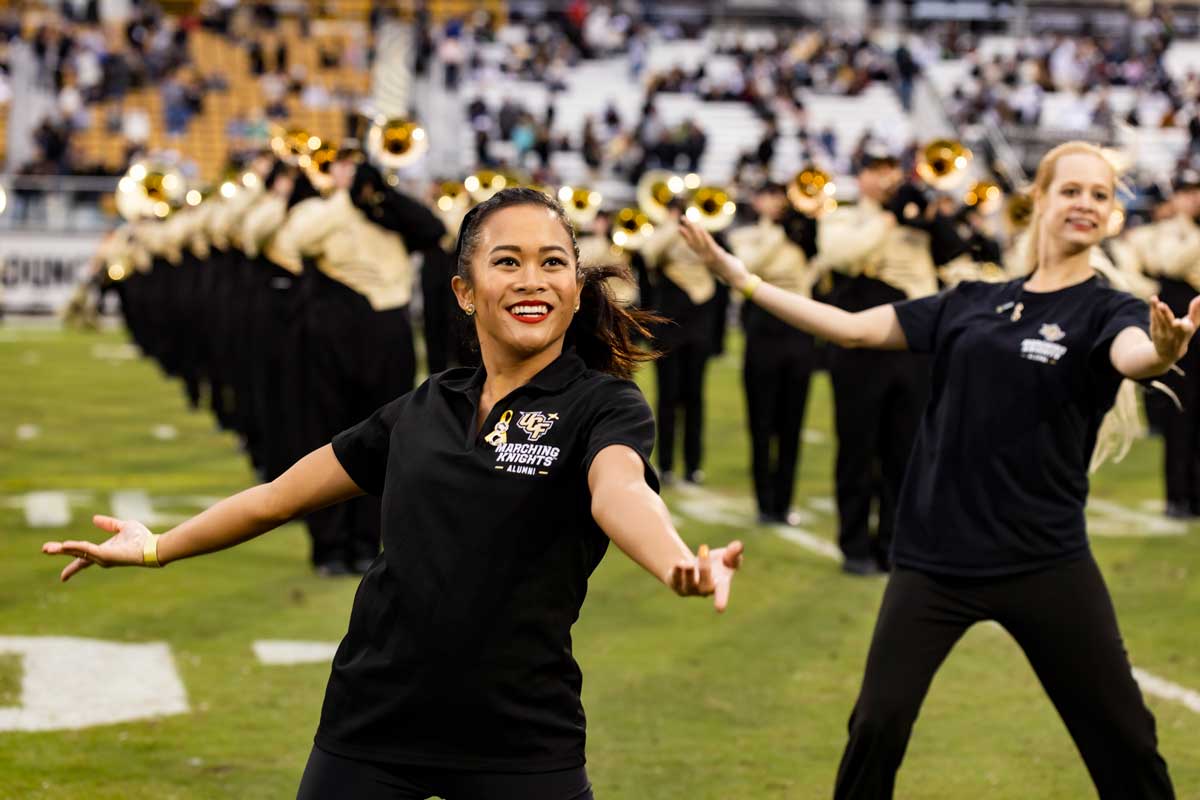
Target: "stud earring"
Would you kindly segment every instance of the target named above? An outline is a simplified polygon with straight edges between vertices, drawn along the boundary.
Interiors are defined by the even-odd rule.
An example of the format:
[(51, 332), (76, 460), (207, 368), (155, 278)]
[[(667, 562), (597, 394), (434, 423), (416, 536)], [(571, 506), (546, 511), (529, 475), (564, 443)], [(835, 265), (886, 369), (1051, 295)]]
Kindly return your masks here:
[(475, 312), (475, 304), (468, 304), (464, 310), (467, 316), (473, 316)]

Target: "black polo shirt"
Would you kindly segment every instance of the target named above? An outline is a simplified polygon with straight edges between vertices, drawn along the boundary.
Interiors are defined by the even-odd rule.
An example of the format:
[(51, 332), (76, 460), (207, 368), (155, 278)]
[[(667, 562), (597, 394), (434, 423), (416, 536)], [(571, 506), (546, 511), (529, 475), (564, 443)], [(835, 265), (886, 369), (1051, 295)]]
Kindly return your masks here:
[[(608, 539), (592, 518), (587, 475), (593, 457), (607, 445), (626, 444), (648, 460), (655, 437), (652, 413), (636, 385), (589, 369), (570, 349), (533, 378), (497, 403), (480, 431), (475, 426), (485, 370), (456, 369), (441, 373), (333, 439), (334, 453), (353, 480), (367, 492), (381, 496), (383, 552), (363, 578), (354, 601), (349, 628), (335, 656), (315, 743), (326, 750), (353, 758), (463, 770), (534, 772), (571, 768), (584, 763), (585, 721), (581, 700), (582, 675), (572, 655), (570, 631), (584, 600), (588, 579), (606, 551)], [(647, 461), (646, 480), (657, 489), (657, 481)]]
[(1113, 404), (1122, 377), (1111, 364), (1110, 351), (1114, 337), (1129, 326), (1148, 330), (1149, 312), (1146, 303), (1095, 278), (1051, 293), (1025, 292), (1023, 279), (1001, 284), (965, 282), (951, 291), (894, 305), (911, 351), (933, 354), (931, 398), (923, 416), (899, 499), (893, 550), (895, 564), (937, 573), (990, 576), (1033, 570), (1083, 554), (1087, 548), (1084, 513), (1089, 484), (1087, 471), (1102, 419)]

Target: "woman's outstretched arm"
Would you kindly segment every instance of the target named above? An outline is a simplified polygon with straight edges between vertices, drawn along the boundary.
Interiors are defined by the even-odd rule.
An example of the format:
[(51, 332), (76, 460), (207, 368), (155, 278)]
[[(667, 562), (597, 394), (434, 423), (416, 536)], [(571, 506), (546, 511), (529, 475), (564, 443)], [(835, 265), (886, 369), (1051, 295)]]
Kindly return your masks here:
[[(752, 302), (790, 325), (846, 348), (907, 349), (907, 342), (892, 305), (882, 305), (859, 312), (851, 312), (760, 282), (753, 290)], [(743, 293), (751, 281), (758, 281), (740, 260), (721, 247), (707, 231), (691, 223), (686, 218), (680, 221), (680, 229), (685, 240), (715, 275), (723, 279), (734, 289)]]
[(714, 606), (719, 613), (727, 607), (733, 575), (741, 564), (743, 547), (740, 541), (734, 541), (725, 547), (710, 551), (702, 545), (699, 556), (694, 555), (675, 530), (664, 502), (646, 483), (644, 461), (631, 447), (617, 444), (606, 447), (594, 457), (588, 474), (592, 515), (602, 530), (628, 556), (681, 596), (714, 594)]
[(1150, 299), (1150, 336), (1139, 328), (1133, 327), (1123, 330), (1113, 341), (1110, 352), (1110, 359), (1115, 369), (1127, 378), (1138, 380), (1162, 375), (1186, 353), (1191, 339), (1200, 323), (1200, 298), (1193, 299), (1186, 314), (1177, 319), (1168, 306), (1156, 296)]
[(104, 567), (147, 565), (147, 547), (156, 553), (158, 565), (231, 547), (269, 531), (293, 519), (329, 505), (363, 494), (362, 490), (353, 482), (335, 456), (331, 444), (309, 453), (274, 481), (253, 487), (223, 500), (157, 538), (140, 522), (98, 515), (92, 519), (97, 527), (113, 535), (102, 543), (83, 541), (46, 542), (41, 550), (46, 554), (71, 556), (75, 559), (63, 569), (60, 578), (64, 581), (93, 563)]

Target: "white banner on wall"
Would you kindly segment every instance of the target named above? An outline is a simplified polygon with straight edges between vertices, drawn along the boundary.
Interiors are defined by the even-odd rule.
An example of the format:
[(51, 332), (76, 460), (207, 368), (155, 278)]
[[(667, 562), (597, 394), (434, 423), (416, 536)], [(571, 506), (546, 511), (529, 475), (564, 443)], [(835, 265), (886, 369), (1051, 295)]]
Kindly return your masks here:
[(0, 232), (0, 303), (8, 313), (58, 313), (65, 306), (78, 283), (85, 278), (88, 263), (104, 237), (100, 232), (83, 234), (35, 232)]

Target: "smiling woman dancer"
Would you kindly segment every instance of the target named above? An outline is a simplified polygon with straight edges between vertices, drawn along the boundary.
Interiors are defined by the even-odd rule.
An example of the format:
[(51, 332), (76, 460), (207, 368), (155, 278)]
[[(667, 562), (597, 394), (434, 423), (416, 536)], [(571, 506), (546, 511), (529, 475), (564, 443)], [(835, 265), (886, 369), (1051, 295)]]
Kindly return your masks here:
[(714, 595), (717, 611), (724, 610), (742, 549), (740, 542), (695, 557), (675, 532), (647, 461), (655, 435), (652, 414), (629, 374), (644, 355), (631, 343), (644, 318), (613, 303), (602, 287), (612, 270), (580, 268), (572, 229), (558, 203), (532, 189), (505, 190), (468, 213), (462, 225), (454, 289), (463, 311), (474, 319), (484, 366), (440, 373), (298, 462), (280, 478), (233, 496), (159, 537), (136, 521), (97, 517), (96, 525), (114, 535), (106, 543), (47, 542), (43, 552), (76, 557), (61, 573), (64, 580), (90, 565), (157, 565), (233, 546), (323, 506), (368, 492), (383, 496), (383, 552), (366, 573), (355, 598), (348, 631), (335, 656), (315, 742), (298, 797), (408, 798), (563, 800), (592, 797), (584, 765), (585, 730), (579, 667), (572, 656), (570, 631), (609, 539), (679, 595)]
[(756, 304), (793, 325), (841, 345), (932, 353), (932, 393), (903, 483), (893, 544), (894, 570), (885, 591), (836, 783), (835, 798), (889, 798), (915, 719), (934, 675), (954, 644), (975, 621), (997, 620), (1020, 645), (1075, 741), (1102, 798), (1173, 798), (1165, 760), (1158, 754), (1154, 722), (1133, 679), (1109, 594), (1088, 546), (1084, 519), (1089, 461), (1100, 425), (1124, 378), (1141, 379), (1162, 374), (1184, 354), (1200, 317), (1200, 298), (1180, 320), (1157, 297), (1147, 304), (1106, 286), (1089, 265), (1090, 250), (1103, 239), (1114, 204), (1116, 174), (1100, 148), (1073, 141), (1051, 150), (1039, 165), (1033, 190), (1036, 210), (1030, 226), (1032, 275), (1003, 284), (968, 282), (934, 296), (849, 313), (763, 283), (698, 227), (686, 226), (685, 235), (710, 268)]

